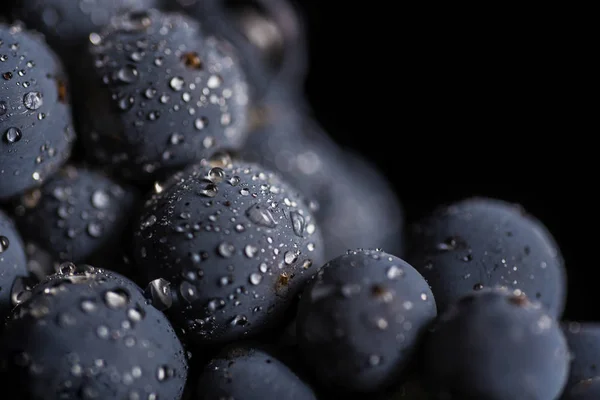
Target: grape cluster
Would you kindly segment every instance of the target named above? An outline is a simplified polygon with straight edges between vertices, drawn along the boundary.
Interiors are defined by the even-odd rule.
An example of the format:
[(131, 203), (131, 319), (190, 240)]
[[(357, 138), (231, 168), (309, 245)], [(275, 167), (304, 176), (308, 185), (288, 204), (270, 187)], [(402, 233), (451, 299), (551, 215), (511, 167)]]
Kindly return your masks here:
[(0, 387), (4, 396), (18, 399), (237, 400), (392, 399), (423, 400), (579, 400), (600, 398), (600, 324), (562, 320), (566, 299), (566, 268), (558, 245), (543, 223), (519, 206), (498, 199), (470, 198), (440, 207), (406, 229), (403, 208), (385, 176), (361, 156), (342, 147), (319, 126), (303, 96), (307, 45), (300, 12), (285, 0), (225, 1), (217, 0), (13, 0), (2, 6), (0, 20), (0, 318)]

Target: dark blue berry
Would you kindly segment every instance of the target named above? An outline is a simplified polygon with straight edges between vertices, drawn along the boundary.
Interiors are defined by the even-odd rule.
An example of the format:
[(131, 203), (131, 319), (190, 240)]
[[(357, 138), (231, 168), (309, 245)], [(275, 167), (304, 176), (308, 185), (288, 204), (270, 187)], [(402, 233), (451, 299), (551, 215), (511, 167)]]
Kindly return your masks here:
[(256, 400), (272, 399), (283, 400), (316, 400), (316, 396), (311, 389), (294, 374), (287, 366), (267, 352), (259, 348), (244, 344), (236, 344), (225, 349), (205, 367), (198, 382), (196, 395), (191, 397), (195, 400), (210, 400), (233, 399)]
[(206, 24), (209, 30), (231, 42), (240, 52), (242, 65), (248, 77), (253, 99), (260, 100), (276, 87), (283, 87), (287, 92), (301, 94), (308, 67), (308, 55), (303, 18), (296, 6), (288, 0), (196, 0), (179, 0), (183, 9)]
[(395, 383), (406, 369), (425, 330), (436, 316), (436, 308), (433, 296), (426, 282), (418, 272), (403, 260), (380, 251), (361, 250), (350, 251), (326, 264), (302, 295), (297, 318), (297, 338), (301, 353), (316, 378), (323, 384), (344, 391), (375, 391)]
[(46, 44), (40, 35), (23, 30), (21, 25), (9, 25), (0, 24), (0, 112), (0, 200), (4, 200), (40, 185), (50, 176), (55, 173), (70, 155), (74, 135), (70, 108), (67, 98), (67, 81), (60, 62)]
[(559, 317), (564, 309), (566, 293), (566, 272), (560, 251), (552, 236), (541, 222), (525, 212), (521, 207), (498, 200), (482, 198), (473, 198), (440, 208), (417, 224), (412, 233), (408, 260), (426, 279), (431, 286), (440, 310), (467, 294), (485, 287), (502, 286), (513, 289), (519, 289), (532, 299), (541, 302), (552, 316)]
[[(242, 163), (232, 163), (228, 157), (223, 156), (190, 168), (156, 187), (156, 193), (146, 202), (135, 236), (135, 254), (141, 277), (159, 287), (169, 285), (172, 296), (161, 300), (175, 324), (184, 329), (191, 340), (201, 344), (232, 341), (267, 330), (286, 321), (288, 308), (303, 285), (316, 271), (322, 261), (322, 240), (311, 213), (298, 192), (272, 173), (257, 165)], [(161, 278), (167, 282), (154, 281)]]
[(169, 14), (150, 9), (150, 11), (126, 14), (114, 19), (99, 35), (90, 38), (91, 74), (82, 97), (81, 114), (81, 133), (85, 148), (91, 158), (110, 167), (118, 174), (135, 181), (148, 181), (166, 170), (175, 170), (207, 157), (222, 149), (240, 147), (245, 137), (248, 96), (245, 81), (232, 48), (222, 41), (204, 32), (196, 21), (178, 14)]
[[(137, 194), (132, 188), (118, 183), (100, 172), (68, 165), (44, 185), (20, 197), (15, 210), (17, 223), (25, 240), (37, 243), (59, 261), (90, 262), (95, 259), (106, 261), (113, 259), (121, 250), (121, 241), (135, 204)], [(103, 265), (99, 263), (101, 267), (109, 266), (116, 269), (116, 265)]]
[(76, 268), (73, 264), (63, 264), (58, 274), (49, 277), (30, 292), (21, 296), (25, 300), (16, 307), (6, 324), (3, 339), (0, 343), (0, 368), (3, 387), (10, 387), (16, 399), (180, 399), (187, 376), (186, 355), (175, 333), (163, 314), (148, 304), (140, 288), (120, 275), (91, 267)]
[(439, 392), (443, 399), (546, 400), (558, 398), (567, 381), (569, 366), (569, 351), (566, 340), (557, 322), (540, 303), (530, 301), (520, 292), (511, 292), (505, 289), (485, 289), (467, 295), (447, 309), (441, 316), (431, 335), (426, 340), (423, 361), (430, 382)]
[(580, 381), (593, 378), (600, 375), (600, 324), (591, 322), (565, 322), (562, 326), (571, 354), (571, 359), (568, 387), (575, 385)]
[(71, 63), (80, 68), (81, 54), (77, 54), (88, 42), (90, 34), (96, 32), (109, 23), (111, 18), (127, 11), (138, 10), (143, 10), (155, 7), (160, 3), (156, 0), (23, 0), (16, 0), (13, 13), (16, 18), (25, 22), (28, 28), (36, 30), (44, 34), (50, 44), (59, 54), (70, 58)]

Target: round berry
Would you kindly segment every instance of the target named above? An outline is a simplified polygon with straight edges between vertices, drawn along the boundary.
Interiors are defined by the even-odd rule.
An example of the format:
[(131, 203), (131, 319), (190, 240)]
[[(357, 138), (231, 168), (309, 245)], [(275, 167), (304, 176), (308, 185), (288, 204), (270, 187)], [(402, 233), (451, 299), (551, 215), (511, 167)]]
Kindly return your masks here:
[(540, 303), (529, 301), (520, 291), (511, 292), (505, 289), (485, 289), (466, 296), (451, 306), (441, 315), (437, 325), (426, 341), (423, 358), (424, 366), (431, 383), (445, 398), (510, 400), (519, 399), (546, 400), (558, 398), (567, 381), (569, 365), (569, 348), (559, 325)]
[(58, 274), (49, 277), (30, 292), (21, 295), (23, 302), (16, 307), (6, 324), (3, 339), (0, 344), (0, 370), (4, 388), (10, 387), (15, 398), (50, 399), (180, 399), (187, 376), (186, 354), (173, 329), (163, 314), (148, 304), (140, 288), (126, 278), (111, 272), (88, 267), (78, 269), (72, 264), (64, 264)]
[(240, 60), (247, 75), (253, 97), (257, 102), (275, 88), (284, 88), (286, 92), (300, 94), (303, 90), (303, 84), (307, 74), (308, 60), (308, 52), (303, 19), (298, 9), (290, 1), (270, 0), (241, 1), (205, 0), (198, 1), (179, 0), (181, 7), (207, 25), (210, 30), (230, 41), (238, 50), (241, 56)]
[(197, 385), (197, 394), (191, 397), (195, 400), (241, 399), (250, 400), (277, 399), (282, 400), (316, 400), (317, 398), (309, 386), (303, 382), (284, 364), (263, 350), (246, 344), (236, 344), (225, 349), (204, 368)]
[(483, 198), (472, 198), (438, 209), (417, 224), (412, 233), (408, 260), (426, 279), (431, 286), (440, 311), (463, 296), (486, 287), (502, 286), (513, 289), (519, 289), (529, 297), (542, 303), (553, 317), (559, 317), (564, 309), (566, 293), (566, 272), (560, 251), (552, 236), (542, 223), (524, 211), (521, 207), (498, 200)]
[(59, 261), (88, 262), (94, 257), (107, 259), (121, 250), (120, 243), (134, 206), (137, 195), (134, 189), (118, 183), (100, 172), (68, 165), (43, 186), (20, 197), (15, 210), (17, 223), (25, 240), (37, 243)]
[(168, 311), (175, 324), (185, 329), (190, 339), (198, 343), (233, 341), (284, 322), (288, 307), (304, 284), (316, 271), (322, 260), (322, 239), (309, 210), (299, 193), (274, 174), (257, 165), (236, 162), (232, 164), (226, 156), (193, 166), (169, 179), (167, 183), (156, 185), (156, 192), (145, 205), (134, 240), (135, 254), (141, 275), (148, 281), (165, 280), (175, 299)]
[(40, 185), (60, 168), (70, 155), (74, 133), (72, 127), (71, 111), (67, 97), (67, 80), (60, 62), (49, 48), (40, 35), (24, 30), (21, 25), (5, 25), (0, 23), (0, 113), (0, 200), (4, 200)]
[(116, 18), (97, 35), (90, 37), (91, 73), (82, 102), (81, 133), (85, 148), (91, 158), (112, 168), (117, 173), (131, 180), (146, 181), (167, 170), (175, 170), (207, 157), (222, 149), (239, 147), (244, 140), (248, 97), (245, 80), (232, 48), (222, 41), (204, 32), (199, 24), (192, 19), (179, 14), (162, 13), (154, 9), (146, 12), (130, 13)]
[[(86, 44), (91, 33), (100, 29), (110, 22), (110, 18), (132, 10), (143, 10), (158, 6), (157, 0), (32, 0), (17, 0), (12, 13), (16, 18), (23, 21), (30, 29), (34, 29), (44, 34), (48, 41), (62, 56), (76, 56), (76, 51), (80, 51)], [(80, 57), (73, 57), (72, 61), (77, 62), (75, 58), (80, 61)]]
[(422, 276), (406, 262), (394, 256), (375, 250), (351, 251), (327, 263), (319, 273), (314, 281), (302, 294), (297, 319), (297, 338), (303, 357), (321, 383), (341, 390), (366, 392), (380, 390), (395, 382), (406, 369), (423, 333), (436, 316), (436, 306), (432, 293)]
[(569, 375), (568, 388), (583, 380), (590, 379), (600, 375), (600, 324), (592, 322), (565, 322), (562, 326), (571, 354), (571, 361)]

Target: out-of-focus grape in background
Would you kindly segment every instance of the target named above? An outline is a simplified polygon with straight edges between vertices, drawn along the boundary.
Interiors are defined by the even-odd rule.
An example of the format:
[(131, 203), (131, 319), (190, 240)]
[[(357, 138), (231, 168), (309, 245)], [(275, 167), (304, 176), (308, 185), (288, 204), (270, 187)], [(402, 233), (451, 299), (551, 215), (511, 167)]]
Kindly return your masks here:
[(374, 161), (393, 183), (405, 206), (409, 223), (439, 204), (475, 195), (495, 197), (519, 203), (545, 223), (557, 240), (565, 257), (569, 275), (569, 295), (566, 318), (599, 319), (600, 312), (586, 306), (594, 303), (598, 289), (594, 279), (598, 253), (594, 230), (598, 223), (598, 197), (594, 188), (595, 152), (589, 141), (587, 119), (592, 115), (591, 104), (579, 90), (585, 91), (585, 65), (576, 49), (562, 32), (560, 18), (555, 22), (521, 11), (443, 9), (433, 5), (409, 6), (394, 2), (351, 2), (296, 0), (304, 15), (309, 36), (310, 60), (307, 94), (318, 119), (338, 142), (358, 149)]

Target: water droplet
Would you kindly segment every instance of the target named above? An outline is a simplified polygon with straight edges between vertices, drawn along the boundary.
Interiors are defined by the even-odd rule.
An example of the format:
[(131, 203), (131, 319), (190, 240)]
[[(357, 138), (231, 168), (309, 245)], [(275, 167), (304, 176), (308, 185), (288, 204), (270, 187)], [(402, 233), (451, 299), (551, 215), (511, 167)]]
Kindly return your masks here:
[(221, 86), (222, 82), (222, 78), (218, 75), (211, 75), (208, 80), (207, 83), (208, 88), (213, 89), (215, 89)]
[(180, 293), (184, 300), (185, 300), (189, 303), (191, 303), (197, 299), (198, 295), (196, 287), (190, 283), (186, 281), (184, 281), (180, 284), (179, 289)]
[(466, 247), (466, 244), (461, 238), (457, 237), (447, 237), (443, 242), (439, 243), (436, 245), (436, 249), (441, 252), (446, 252), (456, 250), (456, 249)]
[(184, 79), (180, 77), (174, 77), (170, 79), (169, 86), (175, 91), (180, 91), (183, 89), (184, 83)]
[(232, 115), (228, 113), (224, 113), (221, 115), (220, 122), (222, 126), (226, 126), (230, 125), (232, 120), (231, 116)]
[(295, 211), (291, 211), (290, 214), (291, 219), (294, 233), (298, 236), (303, 238), (305, 227), (305, 220), (303, 216), (299, 213)]
[(216, 183), (220, 183), (225, 177), (225, 172), (222, 168), (218, 167), (214, 167), (209, 170), (207, 177), (211, 182)]
[(257, 285), (260, 283), (262, 279), (262, 275), (258, 273), (252, 273), (249, 278), (249, 282), (253, 285)]
[(157, 221), (157, 217), (154, 215), (152, 214), (146, 218), (141, 224), (141, 229), (145, 229), (150, 227), (154, 225)]
[(242, 315), (237, 315), (232, 319), (230, 324), (233, 326), (243, 326), (248, 324), (248, 320), (246, 316)]
[(2, 253), (6, 251), (9, 247), (9, 245), (10, 243), (8, 238), (4, 236), (0, 236), (0, 253)]
[(107, 339), (109, 336), (109, 332), (110, 334), (108, 327), (104, 326), (105, 325), (100, 325), (96, 330), (97, 336), (103, 339)]
[(266, 273), (268, 271), (268, 267), (266, 263), (265, 264), (264, 262), (259, 265), (259, 269), (262, 273)]
[(123, 289), (117, 289), (113, 290), (110, 290), (104, 293), (104, 300), (108, 307), (113, 308), (111, 309), (116, 309), (124, 307), (128, 304), (129, 300), (129, 294)]
[(208, 183), (200, 192), (200, 194), (211, 198), (216, 196), (218, 192), (218, 187), (214, 184), (212, 183)]
[(121, 111), (126, 111), (130, 109), (131, 109), (135, 102), (135, 99), (131, 96), (127, 96), (119, 99), (117, 103), (118, 107)]
[(208, 119), (205, 117), (199, 117), (201, 118), (197, 118), (194, 122), (194, 125), (195, 129), (199, 130), (203, 130), (208, 124)]
[(36, 110), (40, 108), (43, 104), (43, 100), (42, 95), (40, 92), (30, 92), (26, 94), (25, 94), (23, 98), (23, 103), (27, 109), (32, 110)]
[(369, 356), (369, 364), (372, 366), (376, 366), (380, 364), (381, 362), (382, 357), (374, 354)]
[(290, 265), (297, 261), (298, 257), (298, 252), (291, 251), (287, 251), (284, 255), (284, 262), (288, 265)]
[(204, 147), (205, 148), (207, 149), (213, 147), (215, 143), (215, 141), (214, 137), (211, 136), (207, 136), (203, 139), (202, 143)]
[(8, 109), (7, 103), (4, 101), (0, 101), (0, 117), (5, 115), (7, 113)]
[(103, 225), (97, 222), (90, 222), (87, 226), (87, 231), (90, 236), (94, 238), (98, 238), (102, 236), (104, 231)]
[(147, 99), (151, 99), (156, 95), (157, 91), (155, 88), (151, 87), (149, 87), (144, 91), (144, 95)]
[(484, 286), (480, 283), (476, 283), (473, 287), (473, 290), (482, 290)]
[(277, 224), (272, 214), (268, 208), (261, 204), (257, 203), (246, 210), (246, 216), (255, 224), (271, 228), (274, 228)]
[(207, 306), (209, 311), (212, 312), (216, 311), (216, 310), (224, 308), (225, 306), (226, 305), (224, 300), (222, 299), (213, 299), (209, 301)]
[(226, 242), (222, 242), (218, 247), (218, 252), (222, 257), (227, 258), (232, 257), (235, 252), (235, 248), (233, 244)]
[(388, 279), (396, 279), (401, 277), (404, 275), (404, 271), (397, 266), (390, 266), (387, 271), (387, 275)]
[(130, 59), (135, 62), (138, 62), (142, 61), (143, 58), (145, 54), (146, 53), (142, 52), (135, 51), (130, 54)]
[(244, 251), (245, 255), (249, 258), (251, 258), (255, 257), (258, 252), (258, 248), (255, 246), (249, 244), (245, 246)]
[(160, 116), (160, 112), (155, 110), (150, 112), (149, 111), (147, 118), (151, 121), (156, 121)]
[(58, 268), (58, 274), (70, 276), (75, 274), (77, 270), (77, 268), (75, 264), (71, 262), (65, 262), (61, 264), (60, 264)]
[(387, 329), (389, 324), (388, 323), (386, 319), (382, 318), (377, 318), (375, 322), (378, 329), (384, 330)]
[(157, 377), (158, 381), (162, 382), (174, 376), (174, 370), (168, 366), (166, 365), (162, 365), (164, 366), (160, 366), (157, 370)]
[(220, 278), (219, 281), (220, 286), (226, 286), (231, 284), (233, 279), (228, 276), (224, 276)]
[(138, 79), (139, 73), (135, 66), (131, 65), (126, 65), (126, 66), (120, 69), (117, 73), (117, 79), (124, 83), (130, 83), (134, 82)]
[(22, 134), (20, 130), (18, 128), (14, 127), (9, 127), (5, 132), (4, 137), (7, 142), (11, 144), (14, 143), (18, 142), (22, 138)]
[(19, 277), (15, 279), (15, 280), (11, 289), (11, 301), (13, 306), (16, 306), (24, 302), (31, 297), (31, 293), (30, 288), (26, 281), (24, 277)]
[(232, 176), (228, 181), (230, 184), (231, 185), (235, 187), (236, 186), (240, 183), (241, 180), (239, 176)]
[(4, 74), (2, 75), (5, 80), (9, 80), (12, 79), (13, 74), (10, 72), (4, 72), (6, 73), (2, 73)]
[(80, 305), (82, 310), (87, 313), (90, 313), (96, 310), (97, 308), (97, 306), (94, 300), (83, 300)]
[(151, 281), (146, 289), (145, 294), (149, 299), (154, 307), (161, 311), (164, 311), (172, 306), (173, 300), (171, 294), (170, 283), (164, 279), (161, 278)]
[(110, 198), (108, 194), (104, 191), (102, 190), (96, 190), (92, 195), (92, 206), (98, 209), (103, 209), (107, 208), (110, 203)]

